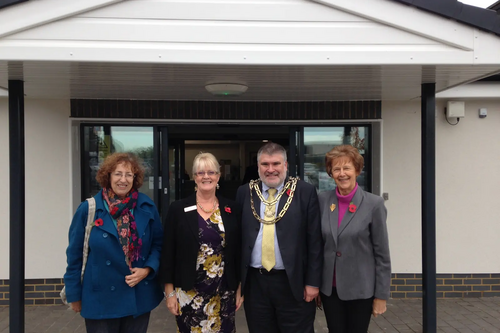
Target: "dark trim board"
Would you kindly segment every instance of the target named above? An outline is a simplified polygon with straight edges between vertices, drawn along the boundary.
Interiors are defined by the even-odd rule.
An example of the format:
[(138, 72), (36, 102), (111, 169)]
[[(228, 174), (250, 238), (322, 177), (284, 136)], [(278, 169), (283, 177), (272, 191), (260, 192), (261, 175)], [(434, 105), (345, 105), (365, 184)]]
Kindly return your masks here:
[(118, 100), (102, 100), (72, 99), (71, 104), (71, 117), (78, 118), (101, 118), (178, 119), (237, 120), (335, 120), (358, 120), (381, 119), (381, 101), (314, 101), (292, 102), (236, 101), (182, 101)]
[(457, 21), (495, 34), (500, 36), (500, 18), (494, 10), (481, 8), (465, 4), (462, 3), (456, 0), (392, 0), (402, 3), (448, 18), (453, 19)]
[(14, 5), (20, 3), (28, 1), (29, 0), (0, 0), (0, 9), (4, 8), (8, 6)]

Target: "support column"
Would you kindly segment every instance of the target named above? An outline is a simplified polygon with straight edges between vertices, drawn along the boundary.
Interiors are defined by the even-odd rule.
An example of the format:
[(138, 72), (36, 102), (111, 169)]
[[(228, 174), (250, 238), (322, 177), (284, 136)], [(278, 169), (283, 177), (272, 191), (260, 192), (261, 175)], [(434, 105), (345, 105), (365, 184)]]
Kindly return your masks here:
[(422, 127), (421, 125), (422, 151), (422, 170), (421, 174), (422, 178), (422, 251), (423, 305), (423, 332), (428, 333), (435, 333), (437, 329), (436, 283), (436, 199), (435, 192), (436, 188), (435, 173), (436, 166), (435, 149), (435, 121), (436, 117), (435, 104), (435, 83), (422, 84), (421, 97), (421, 111)]
[(9, 80), (8, 86), (9, 90), (9, 162), (10, 184), (10, 282), (9, 315), (9, 332), (16, 333), (25, 333), (24, 320), (24, 299), (25, 295), (24, 290), (25, 268), (25, 144), (24, 121), (24, 85), (23, 81), (17, 80)]

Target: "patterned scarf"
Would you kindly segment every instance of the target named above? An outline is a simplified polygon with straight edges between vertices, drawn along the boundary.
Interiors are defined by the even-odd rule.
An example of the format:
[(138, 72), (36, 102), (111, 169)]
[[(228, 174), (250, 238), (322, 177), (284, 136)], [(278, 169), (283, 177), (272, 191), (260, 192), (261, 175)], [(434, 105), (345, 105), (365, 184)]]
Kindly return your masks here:
[(139, 237), (135, 220), (131, 210), (136, 207), (138, 196), (138, 190), (133, 190), (122, 200), (117, 197), (111, 188), (107, 189), (103, 189), (102, 194), (104, 199), (108, 205), (110, 214), (117, 223), (117, 229), (120, 243), (125, 255), (125, 260), (130, 269), (132, 266), (132, 262), (139, 260), (142, 245), (142, 241)]

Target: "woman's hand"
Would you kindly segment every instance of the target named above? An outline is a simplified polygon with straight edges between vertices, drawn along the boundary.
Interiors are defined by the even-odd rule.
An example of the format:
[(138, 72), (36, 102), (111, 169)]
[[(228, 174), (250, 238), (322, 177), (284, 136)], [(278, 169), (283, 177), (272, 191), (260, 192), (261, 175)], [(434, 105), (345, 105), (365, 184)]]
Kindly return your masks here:
[(178, 316), (179, 314), (179, 306), (178, 304), (176, 295), (174, 293), (174, 296), (168, 297), (167, 296), (166, 303), (168, 309), (173, 315)]
[(73, 311), (77, 313), (80, 312), (81, 312), (81, 305), (82, 305), (81, 301), (82, 300), (70, 303), (70, 306)]
[[(168, 309), (173, 315), (178, 316), (179, 314), (179, 306), (176, 293), (174, 291), (174, 285), (171, 283), (166, 283), (164, 287), (164, 292), (166, 299), (166, 305)], [(172, 295), (173, 296), (168, 297), (168, 295)]]
[(241, 285), (240, 283), (236, 292), (236, 311), (238, 311), (243, 303), (244, 301), (244, 296), (241, 295)]
[(372, 314), (375, 318), (376, 317), (386, 312), (387, 308), (386, 307), (386, 300), (378, 299), (379, 298), (374, 298), (373, 303), (372, 310)]
[(141, 268), (137, 268), (137, 267), (131, 269), (132, 274), (130, 275), (125, 276), (125, 280), (127, 284), (131, 287), (135, 287), (138, 283), (148, 276), (151, 271), (151, 267)]

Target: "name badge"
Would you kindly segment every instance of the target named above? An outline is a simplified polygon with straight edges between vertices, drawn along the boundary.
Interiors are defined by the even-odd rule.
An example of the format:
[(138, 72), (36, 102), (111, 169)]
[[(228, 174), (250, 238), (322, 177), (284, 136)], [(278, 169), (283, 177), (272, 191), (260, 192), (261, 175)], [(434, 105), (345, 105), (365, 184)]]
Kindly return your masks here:
[(197, 206), (195, 205), (187, 207), (184, 208), (184, 212), (187, 212), (192, 211), (197, 209)]

